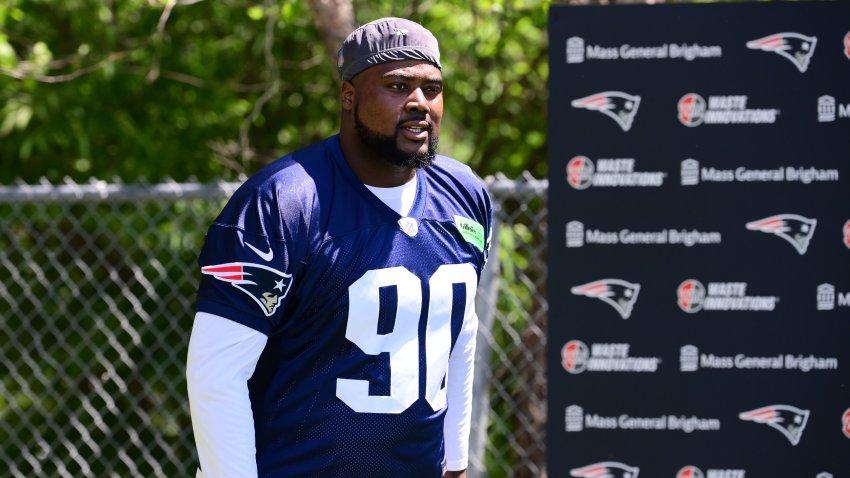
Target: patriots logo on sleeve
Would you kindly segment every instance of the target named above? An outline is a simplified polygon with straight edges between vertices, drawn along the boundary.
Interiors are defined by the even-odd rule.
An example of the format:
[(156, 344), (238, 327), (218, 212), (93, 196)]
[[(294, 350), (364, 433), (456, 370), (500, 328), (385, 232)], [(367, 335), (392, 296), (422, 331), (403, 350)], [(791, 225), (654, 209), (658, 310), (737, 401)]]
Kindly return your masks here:
[(264, 265), (240, 262), (233, 262), (202, 267), (202, 273), (213, 277), (218, 280), (229, 283), (234, 287), (248, 295), (262, 310), (267, 317), (274, 314), (289, 291), (293, 282), (292, 275), (285, 273)]

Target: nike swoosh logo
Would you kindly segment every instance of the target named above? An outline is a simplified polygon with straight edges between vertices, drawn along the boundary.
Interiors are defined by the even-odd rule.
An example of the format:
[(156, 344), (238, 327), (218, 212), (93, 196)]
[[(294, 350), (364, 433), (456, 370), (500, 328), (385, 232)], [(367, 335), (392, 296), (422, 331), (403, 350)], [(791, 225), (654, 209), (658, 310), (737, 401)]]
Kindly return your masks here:
[(245, 245), (255, 252), (259, 257), (268, 262), (272, 260), (274, 256), (273, 252), (270, 247), (268, 252), (263, 252), (258, 249), (249, 243), (245, 241)]
[(258, 255), (259, 257), (267, 262), (271, 261), (273, 259), (274, 255), (273, 251), (269, 245), (269, 252), (264, 252), (260, 250), (251, 244), (244, 240), (240, 231), (239, 233), (240, 238), (242, 241), (242, 243)]

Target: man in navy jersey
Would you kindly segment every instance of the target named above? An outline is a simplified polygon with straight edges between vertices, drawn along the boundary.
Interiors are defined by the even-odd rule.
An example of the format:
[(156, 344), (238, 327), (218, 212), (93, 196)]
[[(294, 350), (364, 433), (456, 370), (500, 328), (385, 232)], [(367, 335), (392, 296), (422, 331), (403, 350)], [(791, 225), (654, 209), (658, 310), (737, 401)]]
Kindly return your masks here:
[(342, 78), (340, 134), (274, 161), (242, 185), (210, 227), (199, 260), (202, 276), (187, 363), (187, 379), (194, 432), (200, 461), (199, 477), (463, 477), (467, 466), (475, 338), (478, 322), (473, 306), (477, 286), (488, 254), (492, 204), (485, 188), (468, 167), (436, 153), (443, 109), (443, 83), (437, 39), (421, 25), (404, 19), (384, 18), (359, 27), (344, 41), (337, 67)]

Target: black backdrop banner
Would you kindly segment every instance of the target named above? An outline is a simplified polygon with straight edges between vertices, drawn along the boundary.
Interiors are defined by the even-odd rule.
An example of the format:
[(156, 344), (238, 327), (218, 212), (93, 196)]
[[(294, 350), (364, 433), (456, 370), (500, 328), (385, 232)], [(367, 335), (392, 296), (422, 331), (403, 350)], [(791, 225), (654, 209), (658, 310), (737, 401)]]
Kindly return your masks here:
[(850, 3), (797, 2), (587, 7), (554, 6), (550, 9), (549, 206), (548, 467), (550, 477), (708, 478), (761, 477), (850, 478)]

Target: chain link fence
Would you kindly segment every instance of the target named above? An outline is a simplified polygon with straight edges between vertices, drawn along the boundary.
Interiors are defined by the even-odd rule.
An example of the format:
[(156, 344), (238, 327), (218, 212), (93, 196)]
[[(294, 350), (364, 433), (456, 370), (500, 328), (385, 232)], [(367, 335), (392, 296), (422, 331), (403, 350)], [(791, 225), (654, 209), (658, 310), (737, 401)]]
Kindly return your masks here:
[[(200, 276), (196, 261), (206, 230), (238, 183), (129, 185), (94, 182), (84, 184), (0, 186), (0, 405), (0, 462), (11, 477), (192, 477), (197, 465), (185, 385), (185, 356), (194, 313), (195, 290)], [(495, 252), (479, 290), (480, 324), (470, 474), (474, 476), (545, 476), (545, 419), (546, 225), (545, 182), (526, 176), (513, 180), (500, 176), (486, 179), (496, 204)]]

